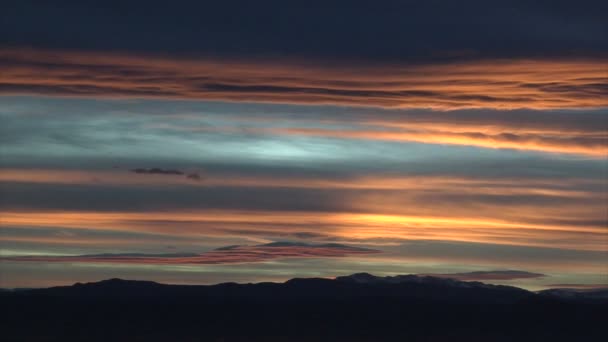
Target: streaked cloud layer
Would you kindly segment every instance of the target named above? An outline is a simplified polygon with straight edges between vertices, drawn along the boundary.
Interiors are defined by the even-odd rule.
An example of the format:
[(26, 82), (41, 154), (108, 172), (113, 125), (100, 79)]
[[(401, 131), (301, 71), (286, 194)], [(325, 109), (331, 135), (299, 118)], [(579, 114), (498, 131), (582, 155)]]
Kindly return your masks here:
[[(547, 116), (546, 120), (551, 120), (559, 127), (535, 127), (535, 123), (530, 124), (527, 120), (516, 115), (501, 123), (497, 123), (508, 112), (503, 112), (496, 115), (488, 114), (484, 117), (478, 116), (476, 122), (466, 122), (472, 116), (466, 114), (436, 115), (429, 114), (422, 120), (418, 121), (406, 115), (398, 121), (372, 122), (359, 128), (348, 129), (306, 128), (286, 128), (276, 129), (275, 133), (286, 134), (320, 136), (354, 139), (395, 141), (472, 146), (487, 148), (501, 148), (537, 151), (553, 153), (566, 153), (586, 155), (594, 157), (608, 157), (608, 137), (605, 133), (607, 126), (604, 115), (593, 115), (583, 114), (566, 116), (555, 114), (551, 117)], [(595, 122), (594, 127), (579, 131), (576, 122), (571, 126), (573, 118), (583, 123)], [(540, 118), (533, 118), (534, 122)]]
[(333, 277), (358, 272), (386, 275), (416, 273), (492, 281), (538, 289), (554, 284), (605, 285), (608, 242), (608, 48), (601, 32), (607, 32), (606, 1), (469, 1), (308, 1), (303, 5), (282, 1), (203, 2), (186, 0), (160, 6), (152, 1), (105, 2), (103, 8), (91, 2), (62, 1), (60, 6), (36, 0), (21, 0), (0, 11), (0, 286), (39, 286), (126, 276), (172, 283), (208, 283), (228, 281), (278, 281), (301, 276)]
[(37, 50), (1, 49), (0, 54), (2, 76), (0, 90), (5, 94), (33, 94), (75, 96), (190, 99), (305, 104), (330, 104), (334, 105), (448, 109), (467, 108), (498, 108), (502, 109), (525, 108), (545, 109), (556, 108), (588, 108), (607, 107), (606, 59), (535, 59), (483, 60), (434, 64), (336, 64), (274, 60), (178, 59), (145, 56), (130, 56), (122, 54)]
[[(340, 243), (380, 250), (375, 256), (350, 255), (382, 263), (410, 260), (436, 264), (454, 260), (465, 263), (517, 268), (522, 263), (503, 254), (491, 263), (489, 256), (498, 246), (470, 257), (458, 258), (446, 251), (428, 256), (419, 248), (394, 249), (410, 242), (463, 243), (563, 251), (549, 258), (566, 252), (591, 253), (575, 263), (580, 271), (597, 272), (606, 248), (606, 159), (602, 156), (605, 127), (604, 110), (465, 110), (442, 112), (437, 111), (170, 101), (95, 100), (25, 97), (3, 97), (3, 166), (0, 170), (3, 243), (20, 256), (47, 250), (82, 255), (105, 253), (133, 253), (164, 254), (168, 245), (180, 252), (199, 253), (226, 245), (293, 241), (319, 243)], [(515, 148), (469, 144), (445, 144), (435, 140), (386, 139), (381, 132), (448, 130), (452, 134), (525, 135), (548, 141), (561, 139), (561, 145), (531, 149), (523, 143)], [(555, 263), (538, 253), (526, 262), (541, 272)], [(379, 137), (352, 137), (349, 133), (378, 131)], [(324, 130), (337, 134), (311, 134), (307, 130)]]
[[(534, 110), (505, 110), (483, 109), (450, 111), (446, 112), (426, 110), (389, 110), (366, 108), (311, 107), (267, 105), (234, 104), (221, 109), (216, 106), (178, 101), (157, 101), (153, 103), (122, 101), (106, 101), (99, 109), (100, 102), (73, 99), (73, 104), (67, 106), (61, 99), (33, 100), (29, 109), (19, 104), (20, 97), (6, 97), (6, 106), (12, 110), (2, 113), (6, 123), (1, 129), (6, 140), (14, 139), (46, 139), (50, 142), (89, 144), (91, 139), (79, 139), (83, 135), (96, 136), (110, 144), (109, 136), (99, 137), (101, 133), (111, 134), (109, 130), (122, 130), (129, 125), (129, 129), (140, 131), (139, 137), (147, 136), (167, 139), (179, 137), (182, 141), (199, 139), (208, 136), (239, 136), (232, 144), (248, 139), (271, 141), (275, 136), (278, 141), (320, 137), (349, 141), (353, 140), (467, 146), (495, 149), (511, 149), (552, 153), (564, 153), (602, 159), (608, 155), (608, 123), (604, 109), (538, 111)], [(55, 125), (40, 121), (38, 116), (53, 116), (54, 121), (73, 126), (73, 132), (61, 132)], [(105, 127), (100, 132), (92, 131), (88, 125), (94, 124)], [(60, 136), (65, 136), (65, 142), (57, 141)], [(127, 132), (119, 132), (124, 140)], [(11, 120), (18, 116), (20, 121)], [(106, 119), (113, 118), (114, 123)]]

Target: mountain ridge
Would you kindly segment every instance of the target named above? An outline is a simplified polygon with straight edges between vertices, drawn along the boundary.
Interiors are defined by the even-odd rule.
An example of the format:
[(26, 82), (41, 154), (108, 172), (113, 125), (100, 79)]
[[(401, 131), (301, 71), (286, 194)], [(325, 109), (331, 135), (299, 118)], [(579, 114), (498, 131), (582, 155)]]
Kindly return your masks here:
[(166, 297), (185, 297), (226, 296), (263, 298), (268, 297), (278, 298), (303, 297), (396, 297), (414, 299), (430, 299), (435, 301), (462, 302), (469, 301), (491, 303), (508, 303), (523, 300), (538, 300), (545, 298), (560, 300), (587, 300), (608, 301), (606, 289), (579, 291), (569, 291), (562, 289), (551, 289), (534, 292), (514, 286), (490, 284), (478, 281), (464, 281), (450, 278), (411, 274), (382, 277), (363, 272), (332, 278), (293, 278), (283, 282), (236, 283), (230, 282), (207, 285), (164, 284), (152, 281), (114, 278), (91, 282), (45, 288), (1, 291), (3, 295), (14, 293), (25, 295), (119, 297), (122, 296), (145, 297), (155, 296)]
[(38, 289), (0, 292), (3, 307), (0, 317), (5, 326), (3, 333), (6, 341), (174, 341), (378, 341), (443, 341), (447, 340), (488, 341), (578, 341), (582, 331), (589, 341), (604, 340), (606, 332), (603, 326), (608, 310), (608, 300), (577, 296), (562, 296), (551, 293), (537, 293), (514, 287), (415, 275), (379, 277), (364, 272), (334, 278), (296, 278), (280, 283), (224, 283), (212, 285), (173, 285), (147, 281), (112, 278), (101, 281)]

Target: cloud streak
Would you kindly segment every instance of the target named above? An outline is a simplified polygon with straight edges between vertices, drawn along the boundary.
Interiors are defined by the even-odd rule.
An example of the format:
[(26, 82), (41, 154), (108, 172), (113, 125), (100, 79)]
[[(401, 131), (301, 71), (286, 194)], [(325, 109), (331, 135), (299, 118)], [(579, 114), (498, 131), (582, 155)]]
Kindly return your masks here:
[(512, 149), (516, 150), (581, 155), (594, 158), (608, 157), (608, 120), (605, 114), (598, 111), (573, 111), (569, 112), (518, 110), (506, 111), (484, 110), (465, 110), (445, 112), (437, 111), (405, 110), (407, 111), (379, 111), (368, 114), (355, 113), (347, 119), (334, 115), (329, 115), (324, 118), (301, 118), (297, 120), (285, 121), (278, 125), (273, 125), (271, 120), (264, 128), (261, 124), (262, 119), (239, 120), (237, 126), (233, 121), (211, 127), (205, 126), (169, 124), (158, 127), (169, 132), (173, 131), (206, 134), (215, 132), (256, 134), (270, 136), (320, 137), (337, 139), (386, 141), (395, 142), (410, 142), (499, 149)]
[(513, 270), (496, 270), (492, 271), (477, 271), (460, 273), (438, 274), (424, 274), (425, 276), (429, 276), (454, 279), (464, 281), (475, 281), (498, 280), (504, 280), (527, 279), (546, 277), (546, 274), (534, 273), (525, 271)]
[(102, 254), (71, 256), (23, 256), (2, 258), (2, 260), (11, 261), (34, 262), (59, 262), (82, 263), (109, 263), (132, 264), (168, 264), (172, 265), (187, 264), (199, 264), (203, 265), (224, 264), (265, 262), (277, 259), (300, 258), (331, 258), (380, 253), (376, 250), (337, 244), (313, 244), (282, 242), (275, 242), (266, 244), (253, 246), (227, 246), (199, 254), (191, 253), (157, 254), (139, 254), (135, 253), (119, 254)]
[(184, 176), (186, 179), (199, 182), (203, 179), (200, 174), (196, 172), (189, 173), (185, 173), (184, 171), (173, 169), (151, 168), (148, 169), (144, 168), (136, 168), (134, 169), (128, 170), (133, 173), (147, 175), (177, 175)]
[[(468, 210), (439, 215), (437, 207), (431, 210), (423, 206), (410, 208), (409, 212), (398, 214), (374, 214), (350, 212), (308, 212), (225, 210), (169, 211), (125, 212), (47, 211), (2, 211), (3, 226), (19, 228), (36, 227), (54, 229), (61, 227), (67, 230), (72, 228), (101, 230), (117, 232), (133, 232), (177, 235), (181, 237), (199, 238), (203, 236), (220, 238), (237, 237), (257, 237), (261, 232), (267, 236), (280, 236), (288, 232), (306, 231), (326, 234), (325, 240), (346, 241), (361, 243), (368, 241), (396, 241), (417, 240), (456, 241), (501, 244), (505, 245), (546, 247), (593, 251), (604, 251), (606, 247), (605, 220), (590, 224), (585, 221), (560, 222), (559, 217), (553, 218), (546, 216), (566, 211), (563, 207), (541, 212), (536, 208), (502, 210), (508, 212), (513, 210), (517, 213), (498, 217), (488, 210), (483, 213), (486, 217), (478, 213), (483, 206), (474, 206)], [(566, 212), (564, 217), (569, 218), (576, 212), (597, 211), (597, 208), (579, 208), (578, 211)], [(12, 237), (6, 234), (1, 240), (11, 242)], [(31, 241), (46, 242), (35, 237)], [(443, 211), (449, 211), (449, 207), (442, 206)], [(377, 206), (390, 206), (386, 202)]]
[(600, 284), (576, 284), (569, 283), (565, 284), (548, 284), (544, 286), (548, 288), (563, 289), (570, 289), (584, 291), (588, 290), (589, 291), (600, 289), (608, 289), (608, 283)]
[(544, 60), (521, 59), (511, 60), (488, 60), (444, 64), (372, 65), (328, 65), (290, 61), (250, 61), (199, 59), (174, 59), (146, 56), (127, 56), (109, 53), (75, 52), (51, 50), (1, 49), (0, 54), (1, 67), (0, 94), (39, 94), (57, 96), (164, 98), (308, 104), (327, 104), (400, 108), (427, 108), (444, 109), (471, 108), (592, 108), (608, 106), (605, 61), (600, 59)]
[(148, 169), (144, 168), (135, 168), (137, 169), (132, 169), (129, 171), (134, 173), (141, 174), (153, 174), (172, 175), (184, 175), (184, 172), (182, 171), (171, 169), (152, 168)]
[(338, 138), (388, 141), (401, 142), (416, 142), (428, 144), (437, 144), (469, 146), (498, 149), (511, 149), (529, 151), (535, 151), (547, 153), (557, 153), (576, 154), (599, 158), (608, 156), (608, 136), (601, 134), (593, 136), (583, 136), (565, 137), (558, 134), (551, 134), (525, 133), (521, 134), (507, 133), (501, 133), (489, 134), (475, 131), (469, 132), (460, 132), (442, 131), (440, 125), (430, 125), (424, 128), (413, 130), (405, 128), (396, 129), (392, 128), (389, 130), (380, 128), (373, 130), (306, 129), (298, 128), (273, 130), (274, 133), (293, 135), (329, 137)]

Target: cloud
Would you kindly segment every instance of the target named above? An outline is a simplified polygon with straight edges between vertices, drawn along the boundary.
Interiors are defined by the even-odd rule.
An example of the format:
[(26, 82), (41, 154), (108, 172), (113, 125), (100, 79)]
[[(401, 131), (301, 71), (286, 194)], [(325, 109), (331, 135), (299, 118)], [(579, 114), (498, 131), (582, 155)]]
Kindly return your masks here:
[(37, 262), (119, 263), (124, 264), (223, 264), (264, 262), (277, 259), (294, 258), (321, 258), (344, 257), (380, 253), (376, 250), (337, 244), (310, 244), (290, 242), (274, 242), (271, 243), (253, 246), (245, 246), (235, 245), (223, 247), (199, 254), (187, 253), (155, 254), (139, 254), (135, 253), (117, 254), (101, 254), (74, 256), (29, 256), (7, 257), (0, 259), (8, 261)]
[[(569, 208), (567, 204), (556, 208), (546, 208), (542, 206), (528, 206), (512, 207), (475, 205), (456, 203), (429, 206), (412, 200), (412, 206), (404, 209), (402, 203), (380, 202), (374, 201), (367, 211), (356, 212), (336, 209), (323, 211), (305, 210), (299, 211), (255, 208), (251, 209), (189, 209), (177, 207), (171, 210), (162, 207), (155, 209), (150, 204), (143, 210), (132, 204), (133, 209), (129, 212), (125, 209), (113, 211), (65, 209), (3, 210), (1, 214), (3, 226), (16, 228), (37, 227), (72, 229), (82, 228), (122, 232), (153, 233), (195, 238), (203, 236), (222, 238), (259, 238), (258, 231), (275, 232), (280, 237), (287, 232), (299, 232), (304, 230), (322, 232), (337, 241), (363, 243), (381, 239), (400, 242), (411, 240), (457, 241), (493, 244), (570, 249), (582, 251), (604, 251), (606, 238), (605, 219), (599, 218), (593, 225), (583, 216), (588, 213), (600, 216), (604, 208), (600, 202), (593, 207)], [(569, 218), (574, 217), (579, 212), (582, 221), (553, 222), (550, 215)], [(381, 214), (376, 211), (375, 207), (389, 208), (396, 205), (401, 213)], [(12, 236), (4, 236), (4, 241), (14, 241)], [(123, 198), (116, 194), (108, 198)], [(39, 243), (45, 240), (35, 238)]]
[[(291, 135), (312, 136), (353, 139), (374, 140), (404, 142), (416, 142), (428, 144), (439, 144), (469, 146), (498, 149), (510, 149), (534, 151), (549, 153), (557, 153), (576, 154), (599, 158), (605, 158), (608, 154), (608, 137), (601, 134), (586, 136), (582, 134), (576, 134), (572, 137), (564, 136), (557, 132), (545, 134), (536, 132), (519, 134), (504, 132), (490, 134), (481, 132), (463, 132), (443, 131), (438, 123), (428, 125), (428, 128), (409, 129), (405, 127), (400, 129), (391, 129), (391, 127), (378, 127), (374, 129), (350, 130), (328, 129), (304, 129), (298, 128), (273, 130), (274, 133)], [(467, 129), (462, 125), (461, 129)]]
[(602, 284), (576, 284), (569, 283), (565, 284), (550, 284), (544, 285), (545, 287), (555, 289), (570, 289), (587, 290), (604, 289), (608, 289), (608, 283)]
[(461, 273), (439, 274), (423, 274), (429, 276), (454, 279), (464, 281), (473, 281), (496, 280), (505, 280), (526, 279), (535, 278), (546, 277), (546, 275), (538, 273), (533, 273), (524, 271), (514, 270), (497, 270), (493, 271), (478, 271)]
[[(498, 3), (481, 0), (450, 1), (380, 1), (376, 3), (361, 0), (335, 1), (311, 0), (304, 3), (295, 3), (275, 0), (252, 3), (247, 0), (205, 2), (182, 0), (174, 6), (149, 1), (107, 2), (102, 9), (88, 2), (68, 1), (61, 7), (43, 1), (21, 0), (3, 8), (1, 44), (11, 46), (39, 46), (73, 48), (101, 48), (105, 50), (150, 53), (238, 56), (250, 59), (281, 55), (290, 55), (308, 59), (321, 58), (337, 60), (360, 59), (390, 62), (407, 60), (416, 62), (441, 59), (473, 59), (483, 57), (579, 56), (605, 53), (606, 13), (605, 1), (586, 0), (582, 3), (562, 0), (540, 1), (513, 0)], [(70, 34), (75, 26), (80, 34)]]
[(175, 59), (146, 56), (129, 56), (107, 53), (12, 49), (0, 49), (0, 71), (3, 75), (0, 90), (1, 94), (35, 94), (69, 96), (145, 98), (164, 98), (307, 104), (324, 104), (402, 108), (424, 108), (447, 109), (470, 108), (587, 108), (608, 107), (605, 73), (605, 59), (562, 59), (556, 60), (536, 59), (494, 60), (437, 64), (372, 64), (352, 65), (276, 60), (271, 61), (223, 59)]
[(185, 179), (196, 181), (198, 182), (202, 180), (201, 176), (198, 172), (186, 173), (184, 171), (173, 169), (151, 168), (145, 169), (147, 168), (136, 168), (128, 171), (139, 174), (166, 175), (184, 175)]
[[(608, 156), (608, 119), (606, 113), (599, 110), (548, 111), (528, 110), (496, 110), (486, 109), (443, 111), (421, 110), (390, 110), (370, 109), (365, 114), (354, 111), (348, 115), (326, 115), (322, 118), (301, 116), (298, 120), (286, 120), (276, 125), (269, 123), (263, 126), (254, 119), (240, 119), (238, 127), (234, 122), (221, 126), (166, 125), (162, 128), (169, 132), (181, 132), (193, 134), (232, 133), (246, 133), (250, 135), (289, 137), (324, 137), (342, 140), (357, 140), (380, 141), (467, 146), (495, 149), (510, 149), (528, 151), (582, 155), (587, 157), (604, 158)], [(265, 119), (272, 120), (272, 115)]]
[[(188, 238), (202, 236), (235, 237), (276, 240), (303, 239), (362, 243), (377, 239), (396, 241), (412, 240), (457, 241), (584, 250), (605, 250), (606, 233), (605, 200), (605, 180), (600, 172), (595, 179), (590, 169), (583, 164), (586, 176), (547, 178), (543, 173), (534, 177), (501, 177), (474, 175), (467, 177), (443, 175), (413, 175), (393, 173), (329, 174), (251, 171), (247, 168), (207, 170), (205, 182), (193, 182), (182, 176), (146, 175), (135, 177), (126, 171), (100, 170), (0, 169), (0, 181), (3, 195), (0, 202), (3, 225), (17, 227), (52, 227), (101, 229), (109, 231), (153, 232)], [(453, 250), (443, 245), (437, 248), (409, 246), (424, 254), (424, 250), (434, 250), (435, 256)], [(521, 250), (516, 253), (495, 246), (482, 254), (521, 255)], [(458, 250), (473, 252), (474, 248), (456, 246)], [(536, 167), (532, 161), (527, 167)], [(99, 180), (92, 184), (91, 177)], [(407, 253), (407, 247), (399, 254)]]
[(134, 173), (143, 174), (155, 174), (174, 175), (184, 175), (184, 172), (177, 170), (172, 169), (150, 168), (149, 169), (143, 168), (138, 168), (134, 169), (129, 170)]

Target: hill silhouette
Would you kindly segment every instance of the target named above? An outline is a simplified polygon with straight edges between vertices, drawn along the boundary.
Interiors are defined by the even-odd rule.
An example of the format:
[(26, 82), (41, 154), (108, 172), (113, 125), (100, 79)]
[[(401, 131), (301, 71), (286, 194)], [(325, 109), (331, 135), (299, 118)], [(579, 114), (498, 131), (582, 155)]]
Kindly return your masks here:
[(154, 282), (114, 279), (52, 288), (0, 292), (2, 302), (3, 340), (8, 341), (311, 341), (440, 341), (448, 340), (485, 341), (542, 341), (603, 340), (606, 336), (603, 319), (608, 316), (608, 301), (599, 296), (563, 296), (561, 292), (535, 293), (514, 287), (462, 281), (437, 277), (409, 275), (390, 277), (377, 277), (364, 272), (334, 279), (298, 278), (282, 283), (195, 285), (167, 285)]

